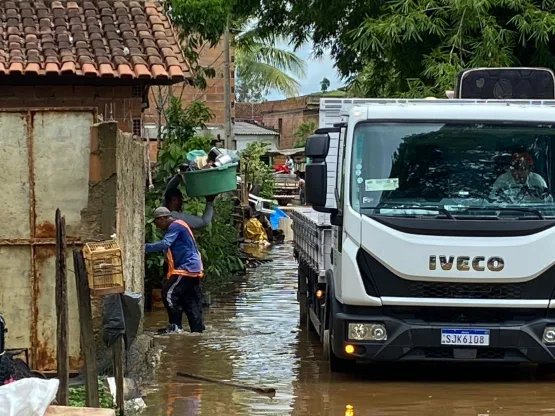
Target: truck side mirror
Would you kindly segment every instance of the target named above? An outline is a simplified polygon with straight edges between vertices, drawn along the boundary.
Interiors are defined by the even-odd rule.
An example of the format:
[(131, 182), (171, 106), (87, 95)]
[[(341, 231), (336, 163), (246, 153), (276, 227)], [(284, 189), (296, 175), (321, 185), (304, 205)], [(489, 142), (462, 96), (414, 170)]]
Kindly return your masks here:
[(327, 165), (325, 161), (317, 163), (311, 162), (306, 165), (305, 178), (305, 197), (308, 204), (312, 205), (315, 210), (319, 211), (318, 207), (325, 207), (327, 198)]
[(317, 159), (325, 159), (328, 155), (330, 144), (330, 136), (327, 134), (314, 134), (307, 139), (305, 147), (305, 156), (310, 158)]

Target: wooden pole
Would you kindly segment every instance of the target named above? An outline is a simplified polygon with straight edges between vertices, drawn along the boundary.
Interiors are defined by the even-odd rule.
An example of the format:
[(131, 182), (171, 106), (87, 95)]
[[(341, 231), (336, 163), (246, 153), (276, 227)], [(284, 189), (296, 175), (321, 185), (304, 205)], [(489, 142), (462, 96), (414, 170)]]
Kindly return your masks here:
[(68, 405), (69, 390), (68, 386), (69, 378), (68, 330), (68, 310), (67, 291), (66, 262), (65, 217), (62, 217), (59, 209), (57, 209), (55, 218), (56, 228), (56, 288), (55, 286), (56, 297), (55, 301), (57, 317), (57, 373), (59, 381), (59, 386), (57, 394), (57, 401), (59, 405)]
[(113, 355), (113, 359), (114, 375), (116, 386), (116, 406), (119, 411), (119, 416), (124, 416), (124, 385), (123, 362), (123, 337), (119, 336), (116, 341), (112, 347)]
[(273, 388), (265, 388), (248, 386), (226, 381), (188, 373), (181, 372), (177, 372), (176, 375), (180, 377), (195, 379), (204, 381), (226, 385), (232, 387), (248, 390), (258, 393), (262, 395), (266, 395), (274, 397), (277, 391)]
[(98, 376), (96, 362), (96, 352), (93, 329), (92, 311), (91, 307), (89, 283), (83, 257), (80, 251), (75, 249), (73, 253), (74, 267), (78, 300), (79, 319), (80, 329), (80, 343), (84, 361), (85, 385), (85, 403), (87, 407), (100, 408), (98, 384)]
[(231, 113), (231, 80), (230, 49), (231, 45), (230, 34), (230, 16), (227, 16), (226, 25), (224, 32), (224, 37), (223, 41), (224, 45), (224, 60), (223, 64), (224, 80), (224, 122), (225, 146), (228, 150), (233, 148)]

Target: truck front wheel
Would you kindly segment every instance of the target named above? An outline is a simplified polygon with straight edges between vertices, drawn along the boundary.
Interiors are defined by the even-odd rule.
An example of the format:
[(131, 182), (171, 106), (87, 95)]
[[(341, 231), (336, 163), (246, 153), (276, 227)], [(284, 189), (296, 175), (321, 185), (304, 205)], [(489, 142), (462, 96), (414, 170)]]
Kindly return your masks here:
[(336, 356), (333, 351), (331, 344), (331, 338), (330, 329), (324, 331), (323, 336), (323, 348), (325, 356), (328, 361), (330, 371), (333, 373), (343, 373), (352, 371), (356, 365), (356, 361), (344, 359)]
[(344, 359), (337, 356), (333, 351), (331, 338), (333, 331), (333, 320), (332, 318), (334, 313), (331, 301), (328, 294), (326, 305), (326, 310), (329, 306), (330, 310), (325, 313), (326, 324), (322, 334), (322, 340), (324, 356), (328, 360), (330, 372), (342, 373), (352, 371), (356, 365), (356, 361), (354, 360)]
[(307, 300), (306, 295), (302, 294), (299, 294), (299, 309), (300, 325), (303, 326), (308, 325), (308, 319), (309, 321), (308, 315)]

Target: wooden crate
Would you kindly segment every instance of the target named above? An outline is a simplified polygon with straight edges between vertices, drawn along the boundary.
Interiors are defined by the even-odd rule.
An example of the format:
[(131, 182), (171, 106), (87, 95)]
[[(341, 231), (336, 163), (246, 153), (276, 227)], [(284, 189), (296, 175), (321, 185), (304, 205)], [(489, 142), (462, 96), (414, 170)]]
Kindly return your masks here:
[(83, 255), (88, 276), (90, 291), (93, 296), (100, 296), (124, 292), (125, 288), (123, 273), (123, 265), (120, 247), (115, 240), (110, 240), (106, 241), (86, 243), (83, 248)]

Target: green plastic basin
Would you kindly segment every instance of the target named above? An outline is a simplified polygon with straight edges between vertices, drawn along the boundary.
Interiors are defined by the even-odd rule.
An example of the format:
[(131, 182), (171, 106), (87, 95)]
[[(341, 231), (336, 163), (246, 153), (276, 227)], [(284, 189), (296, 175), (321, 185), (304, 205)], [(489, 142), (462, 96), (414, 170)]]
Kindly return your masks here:
[(184, 172), (183, 176), (188, 197), (195, 197), (215, 195), (235, 190), (237, 189), (237, 176), (236, 171), (237, 163), (216, 167), (194, 171)]

